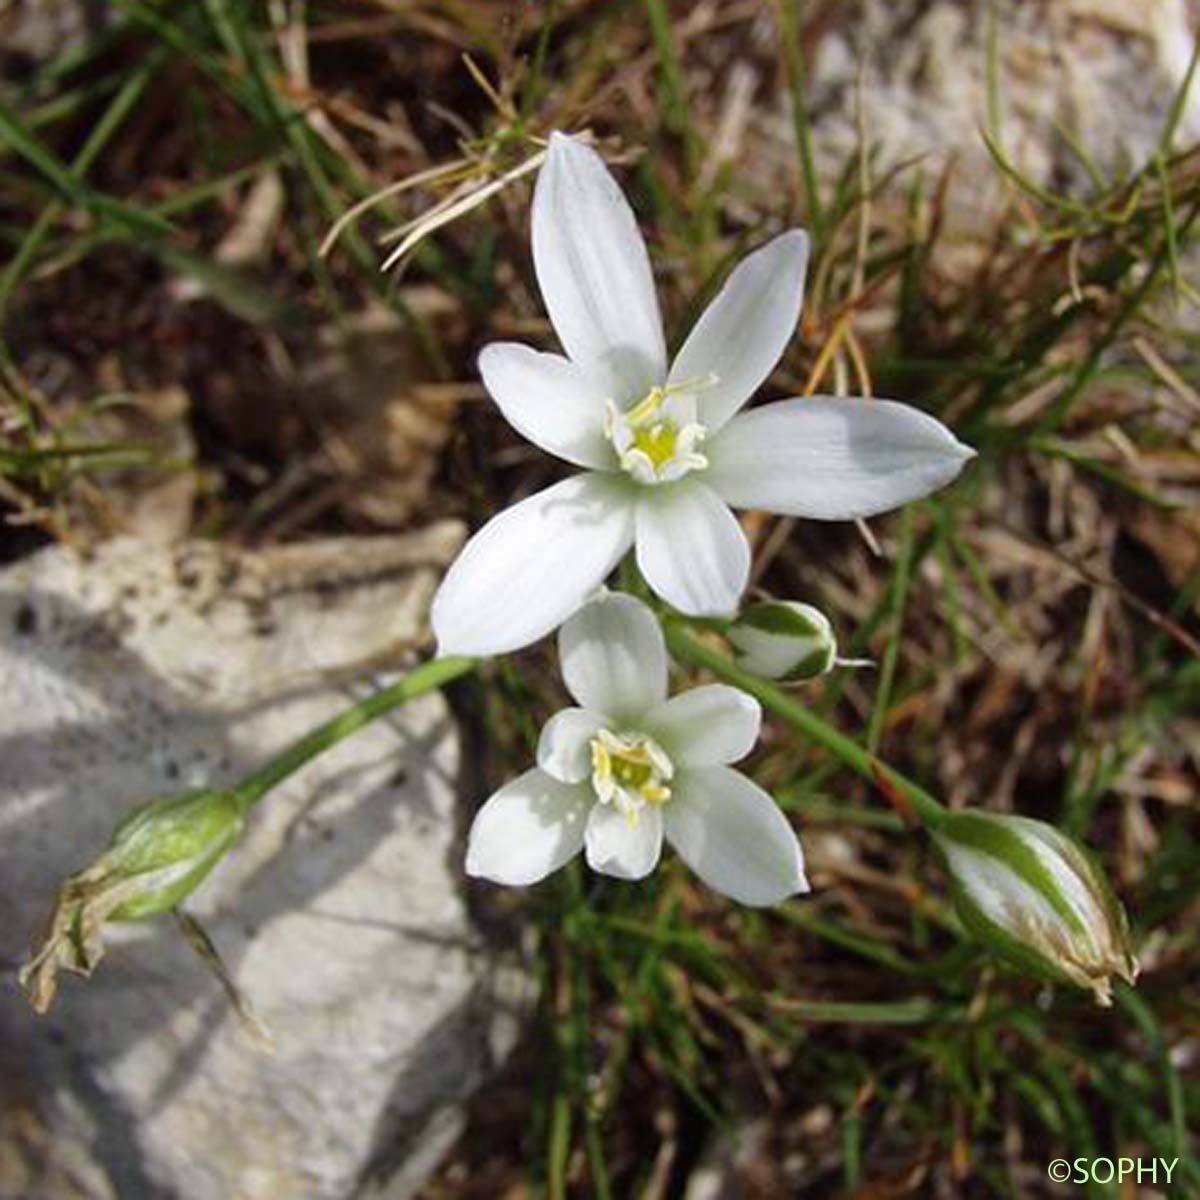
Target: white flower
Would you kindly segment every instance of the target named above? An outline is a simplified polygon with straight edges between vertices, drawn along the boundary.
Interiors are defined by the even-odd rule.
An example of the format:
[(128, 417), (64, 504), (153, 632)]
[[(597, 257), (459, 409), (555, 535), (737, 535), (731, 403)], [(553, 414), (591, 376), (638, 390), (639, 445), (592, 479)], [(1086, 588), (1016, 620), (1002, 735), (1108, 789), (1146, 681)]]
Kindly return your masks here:
[(1111, 1005), (1111, 976), (1116, 975), (1132, 984), (1138, 971), (1125, 914), (1103, 875), (1078, 844), (1050, 824), (1019, 816), (970, 811), (947, 813), (934, 829), (934, 838), (944, 854), (960, 916), (971, 932), (1015, 965), (1092, 989), (1100, 1005)]
[(668, 659), (662, 632), (649, 608), (627, 595), (607, 594), (583, 607), (560, 629), (559, 646), (564, 682), (579, 706), (560, 710), (541, 730), (536, 766), (501, 789), (482, 806), (471, 827), (466, 864), (468, 874), (515, 886), (533, 884), (568, 862), (582, 847), (593, 870), (624, 879), (642, 879), (657, 865), (664, 837), (709, 886), (747, 905), (771, 905), (807, 888), (800, 845), (792, 828), (769, 794), (728, 765), (746, 756), (757, 740), (762, 712), (754, 698), (726, 685), (701, 686), (667, 700)]
[(533, 258), (543, 298), (567, 357), (512, 343), (489, 344), (479, 366), (487, 389), (509, 422), (531, 442), (585, 470), (517, 504), (485, 525), (466, 545), (435, 597), (432, 616), (441, 654), (491, 655), (528, 645), (556, 627), (592, 593), (632, 545), (649, 587), (686, 615), (733, 615), (748, 578), (750, 547), (729, 505), (817, 519), (847, 519), (872, 515), (924, 496), (953, 479), (973, 453), (932, 416), (889, 400), (795, 398), (739, 412), (777, 363), (795, 329), (801, 306), (809, 242), (801, 230), (787, 232), (748, 256), (731, 274), (669, 367), (649, 259), (629, 206), (597, 153), (565, 135), (554, 134), (535, 189), (532, 218)]
[(760, 678), (798, 682), (826, 674), (838, 663), (836, 638), (828, 618), (814, 606), (797, 601), (771, 600), (751, 606), (728, 628), (727, 636), (735, 651), (735, 661), (741, 669)]

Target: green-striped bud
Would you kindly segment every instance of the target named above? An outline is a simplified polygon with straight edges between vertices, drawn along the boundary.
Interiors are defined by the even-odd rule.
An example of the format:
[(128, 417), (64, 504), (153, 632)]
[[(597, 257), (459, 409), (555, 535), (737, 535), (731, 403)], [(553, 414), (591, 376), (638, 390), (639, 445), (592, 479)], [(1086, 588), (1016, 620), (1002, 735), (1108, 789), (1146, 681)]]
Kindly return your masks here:
[(959, 914), (970, 931), (1014, 965), (1027, 971), (1092, 990), (1101, 1005), (1111, 1004), (1111, 978), (1115, 975), (1132, 983), (1137, 971), (1126, 916), (1103, 875), (1080, 846), (1051, 825), (1024, 817), (974, 812), (948, 812), (933, 834), (947, 863)]
[(727, 636), (734, 649), (736, 662), (744, 671), (765, 679), (795, 682), (811, 679), (830, 671), (837, 660), (836, 639), (829, 621), (816, 607), (796, 601), (773, 600), (751, 606), (728, 627)]
[(244, 824), (244, 805), (232, 791), (194, 791), (156, 799), (137, 810), (116, 827), (109, 849), (87, 868), (67, 878), (59, 889), (44, 940), (21, 973), (21, 983), (36, 1010), (45, 1011), (54, 999), (60, 969), (88, 976), (103, 956), (102, 930), (105, 923), (149, 917), (174, 908), (198, 886), (238, 837)]

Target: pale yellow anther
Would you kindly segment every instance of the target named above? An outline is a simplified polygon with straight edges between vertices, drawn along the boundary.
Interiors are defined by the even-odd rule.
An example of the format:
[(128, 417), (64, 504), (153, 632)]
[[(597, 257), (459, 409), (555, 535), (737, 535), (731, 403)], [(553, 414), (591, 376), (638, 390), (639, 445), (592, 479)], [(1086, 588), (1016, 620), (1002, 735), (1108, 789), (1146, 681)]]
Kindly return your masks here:
[(615, 734), (604, 728), (591, 740), (590, 747), (593, 770), (592, 779), (593, 787), (600, 802), (613, 804), (625, 817), (631, 828), (636, 827), (640, 811), (647, 805), (662, 805), (671, 799), (671, 790), (668, 784), (674, 773), (673, 765), (661, 747), (650, 738), (635, 733)]
[[(605, 432), (617, 452), (622, 468), (641, 484), (672, 482), (695, 470), (708, 466), (707, 459), (695, 449), (706, 435), (706, 428), (697, 422), (680, 417), (680, 409), (663, 411), (672, 396), (695, 393), (715, 384), (716, 376), (699, 379), (678, 381), (652, 387), (644, 398), (622, 413), (611, 400), (606, 402)], [(683, 412), (691, 411), (685, 404)]]
[(656, 415), (669, 394), (669, 385), (652, 387), (646, 397), (624, 413), (625, 420), (633, 429), (644, 425)]

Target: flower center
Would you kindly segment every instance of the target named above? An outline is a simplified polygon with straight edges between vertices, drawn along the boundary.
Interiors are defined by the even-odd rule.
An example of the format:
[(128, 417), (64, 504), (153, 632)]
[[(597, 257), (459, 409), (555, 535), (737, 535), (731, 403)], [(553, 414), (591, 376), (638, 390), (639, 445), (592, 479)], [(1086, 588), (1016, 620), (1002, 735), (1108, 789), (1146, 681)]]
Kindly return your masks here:
[(593, 769), (592, 784), (600, 803), (612, 804), (623, 814), (631, 827), (636, 826), (640, 812), (645, 806), (665, 804), (672, 796), (668, 785), (674, 774), (674, 768), (670, 759), (653, 739), (636, 733), (616, 734), (603, 728), (590, 742)]
[(706, 427), (694, 420), (695, 406), (690, 394), (716, 383), (715, 376), (702, 380), (691, 380), (652, 387), (645, 397), (622, 413), (611, 400), (607, 404), (606, 434), (617, 452), (622, 468), (641, 484), (655, 484), (676, 481), (691, 471), (706, 468), (709, 460), (696, 449), (707, 433)]

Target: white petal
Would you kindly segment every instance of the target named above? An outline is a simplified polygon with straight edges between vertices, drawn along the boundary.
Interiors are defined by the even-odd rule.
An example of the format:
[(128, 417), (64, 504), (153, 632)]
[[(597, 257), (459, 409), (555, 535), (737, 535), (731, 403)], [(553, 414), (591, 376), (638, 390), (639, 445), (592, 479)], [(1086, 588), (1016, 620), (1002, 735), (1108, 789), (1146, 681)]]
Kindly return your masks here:
[(537, 751), (538, 766), (553, 777), (567, 783), (579, 783), (589, 778), (592, 770), (590, 741), (606, 724), (606, 719), (598, 713), (582, 708), (567, 708), (556, 713), (542, 728)]
[(794, 894), (810, 890), (803, 870), (803, 855), (794, 831), (769, 794), (732, 768), (717, 766), (683, 771), (676, 777), (671, 801), (665, 806), (666, 837), (693, 871), (712, 888), (744, 904), (754, 906), (774, 905)]
[(478, 812), (470, 829), (465, 867), (467, 874), (507, 885), (523, 886), (537, 882), (566, 863), (579, 851), (583, 842), (587, 811), (595, 799), (588, 785), (566, 785), (534, 767), (495, 793)]
[(551, 134), (549, 153), (537, 179), (532, 212), (532, 241), (536, 274), (548, 313), (566, 353), (580, 365), (607, 372), (622, 393), (610, 397), (621, 407), (640, 398), (665, 378), (666, 362), (662, 328), (649, 259), (632, 211), (600, 157), (582, 143), (560, 134)]
[(739, 415), (705, 446), (711, 465), (704, 478), (732, 506), (816, 519), (848, 519), (881, 513), (928, 494), (953, 480), (974, 453), (933, 417), (913, 407), (891, 401), (814, 397), (772, 403)]
[(952, 842), (948, 839), (939, 839), (951, 873), (963, 888), (969, 901), (975, 905), (986, 919), (1019, 941), (1029, 943), (1032, 931), (1037, 931), (1033, 941), (1070, 945), (1073, 934), (1058, 911), (1045, 896), (1003, 862), (982, 850)]
[(510, 424), (527, 439), (548, 452), (579, 466), (617, 470), (616, 456), (605, 433), (605, 390), (581, 368), (559, 355), (541, 353), (518, 343), (494, 343), (484, 348), (478, 362), (486, 388)]
[(597, 588), (627, 550), (633, 537), (633, 507), (622, 479), (587, 472), (568, 479), (530, 497), (499, 514), (473, 536), (452, 565), (434, 599), (431, 617), (441, 654), (480, 656), (499, 654), (525, 646), (555, 629)]
[(995, 818), (1013, 829), (1033, 852), (1050, 876), (1058, 893), (1074, 911), (1085, 933), (1085, 939), (1094, 941), (1112, 926), (1106, 913), (1103, 894), (1093, 881), (1094, 868), (1076, 845), (1056, 828), (1043, 822), (1014, 815), (1003, 817), (994, 813)]
[(806, 233), (792, 229), (743, 259), (697, 322), (673, 364), (669, 379), (673, 382), (716, 376), (716, 383), (697, 392), (700, 422), (714, 432), (745, 404), (777, 364), (794, 333), (801, 310), (809, 248)]
[(679, 611), (694, 616), (728, 616), (735, 613), (749, 576), (750, 549), (742, 529), (728, 507), (712, 489), (694, 479), (687, 478), (674, 484), (642, 488), (637, 505), (636, 544), (637, 562), (650, 588)]
[[(797, 601), (769, 600), (748, 607), (726, 631), (738, 666), (749, 674), (768, 679), (780, 679), (796, 682), (826, 673), (838, 662), (836, 637), (828, 618), (814, 606)], [(847, 664), (863, 660), (840, 660)]]
[(618, 724), (634, 720), (666, 698), (668, 661), (663, 635), (654, 614), (643, 603), (625, 594), (607, 593), (584, 606), (562, 626), (559, 637), (559, 653), (564, 681), (570, 693), (581, 706), (614, 719)]
[(641, 879), (653, 870), (660, 858), (663, 833), (663, 821), (659, 808), (650, 805), (639, 811), (636, 822), (632, 824), (613, 805), (596, 803), (593, 807), (587, 822), (585, 838), (587, 862), (593, 870), (615, 877), (632, 880)]
[(716, 684), (694, 688), (670, 699), (647, 714), (641, 727), (661, 745), (676, 766), (701, 767), (735, 762), (746, 756), (756, 743), (761, 723), (761, 708), (756, 700), (741, 690), (725, 685)]

